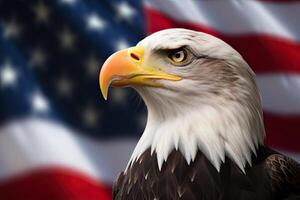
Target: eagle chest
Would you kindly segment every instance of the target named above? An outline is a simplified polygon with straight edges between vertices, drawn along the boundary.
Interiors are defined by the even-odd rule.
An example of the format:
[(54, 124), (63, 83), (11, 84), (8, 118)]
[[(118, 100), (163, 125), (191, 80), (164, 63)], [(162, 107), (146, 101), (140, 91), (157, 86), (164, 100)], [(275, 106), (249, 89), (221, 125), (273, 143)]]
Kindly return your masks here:
[[(126, 171), (121, 173), (114, 186), (113, 193), (114, 199), (142, 199), (149, 200), (158, 199), (162, 200), (173, 199), (197, 200), (206, 199), (214, 200), (227, 199), (237, 199), (232, 197), (239, 197), (238, 199), (268, 199), (268, 195), (259, 190), (259, 188), (264, 188), (264, 184), (265, 177), (256, 170), (256, 174), (252, 176), (252, 180), (247, 177), (228, 159), (222, 166), (220, 173), (215, 169), (202, 153), (198, 153), (194, 162), (188, 165), (180, 152), (174, 150), (169, 156), (167, 160), (163, 165), (161, 170), (158, 169), (155, 152), (152, 156), (149, 149), (138, 158)], [(257, 198), (257, 195), (265, 197), (263, 198)]]

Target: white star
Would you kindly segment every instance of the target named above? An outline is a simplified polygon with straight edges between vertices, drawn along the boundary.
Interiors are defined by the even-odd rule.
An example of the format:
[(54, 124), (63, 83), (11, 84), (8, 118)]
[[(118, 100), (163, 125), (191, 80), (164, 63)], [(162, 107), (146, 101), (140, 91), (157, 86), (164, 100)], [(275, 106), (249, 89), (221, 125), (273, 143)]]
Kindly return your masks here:
[(16, 38), (20, 35), (21, 29), (15, 18), (12, 18), (10, 21), (6, 22), (4, 22), (4, 26), (3, 37), (6, 38)]
[(49, 109), (49, 105), (48, 102), (43, 95), (39, 92), (35, 92), (32, 96), (31, 98), (31, 102), (33, 110), (36, 112), (44, 112), (48, 110)]
[(33, 7), (33, 11), (34, 11), (36, 16), (35, 18), (36, 22), (41, 23), (47, 23), (49, 19), (49, 11), (48, 7), (43, 3), (45, 2), (40, 1)]
[(4, 87), (11, 86), (15, 86), (17, 82), (17, 78), (18, 74), (17, 72), (11, 64), (7, 61), (0, 69), (0, 76), (1, 86)]
[(61, 0), (61, 3), (69, 4), (72, 5), (76, 3), (78, 1), (76, 0)]
[(129, 47), (129, 45), (127, 41), (123, 39), (118, 40), (115, 44), (115, 49), (117, 50), (121, 50)]
[(90, 15), (86, 18), (88, 27), (91, 30), (96, 30), (98, 31), (103, 29), (106, 25), (104, 20), (99, 17), (99, 16), (95, 14), (92, 14)]
[(73, 89), (73, 85), (72, 82), (68, 79), (64, 77), (63, 77), (59, 79), (57, 83), (57, 89), (59, 93), (60, 94), (65, 97), (70, 97), (72, 94)]
[(123, 1), (119, 3), (115, 6), (117, 14), (117, 18), (126, 19), (124, 20), (131, 21), (132, 19), (132, 18), (136, 13), (135, 9), (130, 6), (126, 1)]
[(73, 34), (66, 26), (60, 34), (59, 33), (59, 37), (60, 43), (62, 48), (67, 50), (71, 50), (73, 49), (76, 38), (74, 34)]
[(86, 126), (90, 127), (94, 127), (96, 126), (99, 119), (98, 113), (97, 113), (95, 108), (91, 107), (87, 107), (83, 112), (83, 121)]
[(90, 55), (86, 62), (87, 75), (91, 77), (95, 77), (99, 72), (101, 66), (100, 65), (100, 60), (94, 55)]
[(123, 105), (127, 103), (127, 89), (126, 91), (123, 87), (122, 89), (118, 88), (113, 88), (111, 92), (111, 96), (112, 96), (111, 98), (115, 104)]
[(31, 53), (30, 63), (31, 65), (44, 68), (44, 65), (46, 61), (47, 57), (45, 53), (41, 48), (38, 47), (34, 49)]

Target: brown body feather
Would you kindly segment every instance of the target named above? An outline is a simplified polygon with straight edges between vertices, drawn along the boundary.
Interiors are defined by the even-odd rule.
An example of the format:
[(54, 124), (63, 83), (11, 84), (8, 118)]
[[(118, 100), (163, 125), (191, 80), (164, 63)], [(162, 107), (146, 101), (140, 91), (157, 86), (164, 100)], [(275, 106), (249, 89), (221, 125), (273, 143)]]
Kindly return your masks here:
[(171, 153), (160, 172), (157, 165), (157, 161), (155, 153), (152, 156), (149, 149), (142, 154), (136, 162), (124, 172), (120, 174), (113, 187), (113, 199), (118, 200), (124, 199), (133, 200), (151, 200), (155, 199), (160, 200), (170, 199), (201, 200), (224, 200), (229, 199), (248, 200), (258, 200), (262, 199), (266, 200), (273, 199), (300, 199), (300, 165), (291, 159), (264, 147), (260, 147), (257, 156), (253, 156), (253, 161), (252, 166), (246, 166), (246, 173), (245, 175), (228, 157), (222, 165), (219, 173), (200, 151), (198, 152), (195, 160), (188, 165), (181, 153), (175, 150)]

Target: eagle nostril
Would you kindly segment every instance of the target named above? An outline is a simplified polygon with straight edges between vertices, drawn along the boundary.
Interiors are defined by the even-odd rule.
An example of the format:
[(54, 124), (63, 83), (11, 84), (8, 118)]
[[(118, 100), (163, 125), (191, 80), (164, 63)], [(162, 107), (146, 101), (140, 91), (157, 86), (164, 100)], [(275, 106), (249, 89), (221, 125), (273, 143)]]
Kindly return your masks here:
[(139, 61), (140, 61), (140, 60), (139, 56), (133, 53), (130, 53), (130, 55), (134, 60)]

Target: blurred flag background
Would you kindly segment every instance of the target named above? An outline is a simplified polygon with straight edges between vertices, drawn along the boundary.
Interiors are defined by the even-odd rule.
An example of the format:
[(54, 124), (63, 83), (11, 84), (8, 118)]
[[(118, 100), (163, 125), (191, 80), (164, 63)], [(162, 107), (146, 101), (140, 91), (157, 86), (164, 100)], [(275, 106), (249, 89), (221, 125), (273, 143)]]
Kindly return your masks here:
[(238, 50), (257, 74), (257, 81), (261, 91), (267, 135), (266, 143), (279, 151), (289, 155), (299, 161), (300, 153), (300, 2), (296, 0), (235, 1), (151, 0), (144, 1), (130, 0), (0, 0), (0, 199), (63, 199), (111, 199), (111, 186), (115, 177), (125, 166), (137, 141), (143, 130), (146, 119), (146, 111), (140, 98), (130, 89), (111, 89), (108, 103), (101, 98), (98, 82), (98, 75), (102, 62), (115, 51), (134, 45), (147, 34), (167, 28), (176, 27), (183, 27), (212, 34), (224, 40)]

